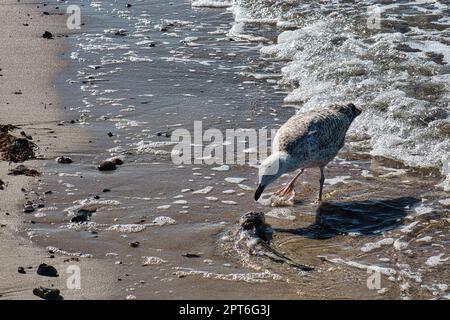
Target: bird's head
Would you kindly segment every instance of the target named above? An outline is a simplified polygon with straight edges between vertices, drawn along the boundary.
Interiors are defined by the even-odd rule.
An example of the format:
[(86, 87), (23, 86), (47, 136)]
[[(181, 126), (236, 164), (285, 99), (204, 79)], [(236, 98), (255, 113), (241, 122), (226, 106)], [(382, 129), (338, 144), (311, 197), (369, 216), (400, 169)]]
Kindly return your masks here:
[(259, 168), (259, 185), (255, 193), (254, 197), (257, 202), (266, 187), (273, 182), (287, 171), (288, 167), (288, 154), (281, 152), (276, 152), (264, 160), (261, 164)]

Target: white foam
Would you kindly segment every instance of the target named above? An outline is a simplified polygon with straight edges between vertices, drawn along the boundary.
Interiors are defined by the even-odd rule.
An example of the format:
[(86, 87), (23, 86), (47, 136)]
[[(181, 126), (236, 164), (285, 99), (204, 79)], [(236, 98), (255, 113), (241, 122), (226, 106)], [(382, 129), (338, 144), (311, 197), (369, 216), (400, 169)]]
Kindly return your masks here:
[(231, 183), (237, 184), (241, 184), (243, 181), (247, 180), (246, 178), (234, 177), (229, 177), (225, 178), (225, 181)]
[(230, 189), (222, 191), (223, 194), (232, 194), (236, 193), (236, 191), (232, 189)]
[(335, 185), (341, 183), (347, 184), (348, 182), (347, 180), (351, 178), (351, 176), (336, 176), (338, 177), (330, 178), (325, 180), (325, 183), (331, 185)]
[(225, 8), (233, 6), (231, 5), (233, 4), (229, 1), (208, 0), (192, 0), (192, 4), (191, 2), (192, 7), (200, 7), (219, 8)]
[(230, 166), (226, 165), (222, 165), (222, 166), (212, 168), (211, 170), (216, 171), (228, 171), (230, 170)]
[(237, 202), (229, 200), (224, 200), (222, 201), (221, 202), (221, 203), (229, 205), (237, 205)]
[(412, 232), (415, 227), (420, 223), (419, 221), (415, 221), (408, 225), (403, 227), (399, 230), (403, 233), (408, 233)]
[(406, 249), (408, 246), (409, 245), (408, 242), (405, 241), (400, 239), (398, 239), (394, 241), (393, 248), (394, 246), (395, 250), (400, 251)]
[(342, 264), (357, 268), (357, 269), (366, 270), (370, 270), (379, 272), (384, 275), (389, 277), (397, 274), (396, 270), (392, 268), (382, 267), (375, 265), (368, 265), (357, 262), (344, 260), (341, 258), (326, 258), (326, 260), (333, 263)]
[(275, 208), (277, 209), (273, 209), (265, 214), (267, 215), (265, 216), (270, 217), (285, 220), (293, 221), (296, 220), (296, 216), (291, 213), (293, 212), (289, 209), (281, 208)]
[(46, 247), (47, 251), (48, 251), (55, 254), (59, 254), (67, 256), (77, 257), (84, 258), (91, 258), (94, 256), (91, 254), (86, 254), (78, 252), (70, 252), (60, 249), (56, 247), (50, 246), (48, 246)]
[(148, 266), (159, 265), (167, 263), (167, 261), (162, 259), (158, 257), (148, 256), (143, 256), (142, 259), (143, 259), (142, 266)]
[(242, 190), (249, 191), (253, 191), (253, 188), (249, 186), (242, 184), (238, 184), (238, 187), (242, 189)]
[(432, 237), (430, 236), (424, 236), (426, 237), (419, 238), (415, 241), (418, 242), (426, 242), (428, 243), (432, 241)]
[(446, 207), (450, 207), (450, 198), (446, 198), (448, 199), (439, 200), (439, 203)]
[(449, 257), (445, 258), (441, 258), (446, 254), (442, 253), (441, 254), (434, 256), (429, 257), (425, 263), (427, 263), (425, 264), (431, 267), (434, 267), (442, 264), (450, 259)]
[[(450, 191), (450, 171), (444, 172), (445, 163), (450, 159), (443, 157), (450, 149), (450, 141), (444, 132), (448, 126), (449, 118), (424, 121), (431, 112), (440, 110), (442, 114), (448, 104), (450, 75), (445, 71), (446, 66), (442, 66), (432, 61), (426, 53), (442, 54), (444, 63), (450, 60), (450, 48), (446, 43), (447, 36), (444, 31), (413, 28), (407, 33), (393, 32), (357, 33), (355, 23), (360, 23), (359, 19), (353, 19), (347, 4), (335, 2), (322, 5), (333, 11), (333, 15), (321, 16), (322, 9), (311, 8), (309, 4), (301, 2), (290, 3), (292, 10), (283, 11), (276, 5), (270, 7), (260, 3), (250, 5), (246, 2), (238, 0), (235, 9), (242, 16), (236, 15), (236, 21), (243, 17), (272, 19), (290, 21), (290, 12), (295, 15), (296, 9), (305, 14), (301, 28), (282, 32), (278, 37), (277, 44), (261, 47), (261, 54), (270, 58), (280, 59), (285, 65), (280, 82), (294, 88), (285, 99), (285, 103), (302, 103), (301, 112), (324, 108), (331, 104), (351, 101), (363, 108), (363, 114), (357, 118), (349, 133), (366, 134), (370, 135), (369, 144), (372, 149), (371, 154), (398, 160), (409, 166), (425, 168), (429, 167), (440, 168), (446, 178), (440, 186)], [(417, 97), (418, 90), (403, 88), (416, 83), (421, 85), (429, 83), (435, 88), (442, 88), (442, 93), (433, 94), (432, 99)], [(415, 9), (435, 12), (442, 15), (444, 9), (438, 8), (436, 0), (427, 4), (416, 2)], [(422, 51), (418, 52), (404, 52), (397, 49), (398, 44), (406, 45)], [(393, 4), (397, 11), (389, 13), (391, 18), (403, 19), (402, 12), (397, 4)], [(353, 12), (360, 12), (367, 9), (360, 3), (352, 3)], [(310, 12), (314, 12), (318, 15), (311, 19)], [(383, 6), (383, 10), (387, 10), (387, 6)], [(431, 4), (436, 7), (431, 10)]]
[(165, 216), (158, 216), (160, 217), (156, 217), (152, 222), (151, 225), (159, 226), (170, 225), (176, 224), (176, 221), (173, 219), (169, 217)]
[(374, 242), (370, 242), (365, 244), (361, 249), (361, 251), (366, 252), (370, 252), (377, 249), (381, 248), (382, 246), (391, 245), (394, 243), (394, 239), (392, 238), (387, 238)]
[(121, 233), (137, 233), (142, 231), (146, 229), (146, 225), (140, 224), (115, 224), (117, 225), (113, 225), (106, 229), (109, 231), (113, 231)]
[(195, 194), (207, 194), (211, 192), (214, 188), (212, 186), (208, 186), (204, 188), (193, 192), (191, 193)]
[(172, 206), (170, 205), (160, 205), (162, 206), (158, 206), (157, 209), (162, 210), (166, 210), (170, 208)]
[(200, 276), (207, 279), (212, 279), (228, 281), (233, 281), (253, 283), (265, 283), (269, 280), (282, 280), (281, 276), (271, 273), (267, 271), (258, 273), (233, 273), (227, 274), (204, 271), (185, 268), (174, 268), (178, 271), (173, 272), (179, 277), (186, 276)]

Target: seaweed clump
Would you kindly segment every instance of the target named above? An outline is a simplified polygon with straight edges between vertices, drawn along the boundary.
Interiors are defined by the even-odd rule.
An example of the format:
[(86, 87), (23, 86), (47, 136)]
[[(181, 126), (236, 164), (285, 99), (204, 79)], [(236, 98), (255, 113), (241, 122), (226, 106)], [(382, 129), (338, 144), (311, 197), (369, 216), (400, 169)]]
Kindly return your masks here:
[(21, 162), (32, 159), (36, 159), (35, 150), (38, 147), (34, 143), (30, 141), (28, 137), (24, 138), (20, 138), (16, 137), (9, 132), (17, 128), (14, 126), (9, 124), (7, 125), (0, 125), (0, 160), (8, 161), (13, 162)]

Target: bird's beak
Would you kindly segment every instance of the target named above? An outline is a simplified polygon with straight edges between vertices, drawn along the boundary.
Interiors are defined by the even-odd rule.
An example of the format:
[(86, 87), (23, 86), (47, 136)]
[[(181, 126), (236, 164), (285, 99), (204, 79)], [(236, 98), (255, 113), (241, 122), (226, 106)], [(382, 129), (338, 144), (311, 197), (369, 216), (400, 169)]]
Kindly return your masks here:
[(254, 196), (255, 201), (258, 201), (265, 188), (265, 186), (260, 184), (257, 189)]

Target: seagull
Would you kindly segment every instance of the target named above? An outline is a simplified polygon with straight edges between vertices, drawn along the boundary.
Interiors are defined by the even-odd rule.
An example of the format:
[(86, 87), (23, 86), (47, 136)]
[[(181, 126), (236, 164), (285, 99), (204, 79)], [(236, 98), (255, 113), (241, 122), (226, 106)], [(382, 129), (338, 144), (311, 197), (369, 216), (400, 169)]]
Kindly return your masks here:
[(282, 175), (289, 172), (299, 170), (292, 180), (288, 183), (286, 187), (279, 189), (275, 194), (282, 197), (289, 195), (295, 196), (294, 185), (296, 181), (307, 168), (320, 168), (320, 188), (318, 202), (322, 202), (322, 195), (325, 178), (324, 173), (324, 169), (327, 164), (334, 159), (338, 152), (344, 145), (346, 133), (354, 119), (361, 114), (362, 110), (351, 103), (344, 106), (332, 106), (328, 108), (306, 113), (300, 113), (293, 116), (284, 124), (280, 128), (275, 135), (272, 147), (272, 154), (262, 162), (259, 168), (259, 184), (254, 197), (257, 202), (266, 187), (272, 183)]

